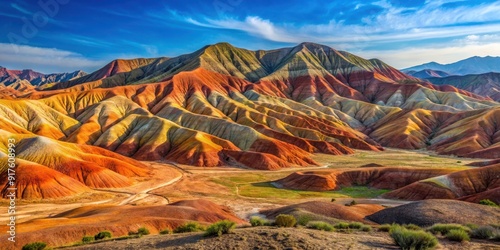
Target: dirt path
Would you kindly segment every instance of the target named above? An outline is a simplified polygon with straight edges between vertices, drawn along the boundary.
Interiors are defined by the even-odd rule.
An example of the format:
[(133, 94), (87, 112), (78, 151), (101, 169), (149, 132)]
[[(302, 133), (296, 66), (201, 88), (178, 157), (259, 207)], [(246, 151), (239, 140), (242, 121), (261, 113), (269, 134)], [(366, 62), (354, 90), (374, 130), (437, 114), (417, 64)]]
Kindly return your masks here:
[[(172, 185), (176, 183), (182, 179), (183, 175), (177, 177), (176, 178), (148, 189), (140, 191), (137, 193), (132, 195), (128, 198), (119, 203), (119, 205), (125, 205), (132, 202), (142, 199), (149, 195), (154, 195), (156, 194), (150, 194), (151, 191), (167, 186)], [(163, 196), (157, 195), (155, 196), (157, 196), (165, 198), (166, 199), (168, 203), (169, 202), (168, 198)]]
[[(150, 193), (154, 190), (174, 184), (181, 180), (184, 176), (184, 172), (172, 164), (157, 163), (153, 162), (144, 162), (151, 167), (152, 171), (150, 176), (139, 179), (135, 185), (128, 187), (116, 189), (93, 189), (92, 194), (88, 194), (88, 200), (78, 200), (74, 201), (70, 200), (61, 202), (37, 203), (18, 205), (16, 210), (17, 216), (17, 224), (34, 219), (47, 218), (66, 211), (85, 206), (106, 204), (115, 205), (125, 205), (152, 196), (164, 200), (169, 204), (169, 198), (162, 195)], [(0, 221), (7, 221), (10, 215), (6, 213), (7, 209), (0, 214)], [(164, 171), (167, 167), (170, 171)], [(96, 201), (99, 197), (104, 197)], [(96, 195), (98, 198), (92, 198)]]

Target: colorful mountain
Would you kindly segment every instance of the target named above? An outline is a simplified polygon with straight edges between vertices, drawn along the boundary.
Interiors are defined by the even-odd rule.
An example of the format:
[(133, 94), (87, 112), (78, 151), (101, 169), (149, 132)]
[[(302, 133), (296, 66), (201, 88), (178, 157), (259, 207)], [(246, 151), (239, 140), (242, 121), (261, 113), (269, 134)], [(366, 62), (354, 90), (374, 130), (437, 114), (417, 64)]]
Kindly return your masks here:
[[(18, 70), (10, 70), (6, 68), (0, 66), (0, 85), (7, 86), (11, 86), (24, 80), (25, 84), (28, 83), (33, 86), (40, 86), (46, 84), (52, 83), (63, 82), (78, 78), (87, 74), (80, 70), (74, 72), (68, 73), (59, 73), (45, 74), (34, 71), (30, 69)], [(14, 89), (18, 89), (17, 87), (13, 87)]]
[(482, 74), (475, 74), (460, 76), (435, 77), (431, 77), (426, 79), (436, 85), (450, 85), (470, 92), (481, 96), (488, 97), (496, 101), (500, 101), (500, 73), (486, 73)]
[[(377, 59), (366, 60), (355, 55), (318, 44), (303, 43), (294, 47), (265, 51), (252, 51), (234, 47), (226, 42), (205, 47), (193, 53), (171, 58), (115, 60), (95, 72), (77, 79), (57, 83), (25, 92), (14, 90), (5, 93), (11, 100), (0, 100), (0, 131), (23, 140), (35, 140), (39, 152), (51, 149), (55, 144), (90, 151), (94, 154), (108, 156), (114, 152), (124, 156), (123, 161), (129, 157), (139, 160), (167, 160), (185, 164), (208, 167), (228, 165), (236, 167), (270, 170), (318, 164), (312, 159), (312, 153), (351, 154), (357, 149), (376, 151), (383, 150), (382, 146), (410, 149), (430, 149), (442, 154), (450, 154), (469, 157), (499, 158), (500, 146), (499, 118), (500, 104), (490, 99), (450, 86), (438, 86), (405, 74)], [(84, 186), (106, 186), (127, 185), (127, 176), (143, 174), (138, 170), (122, 170), (128, 173), (124, 175), (117, 169), (105, 172), (100, 165), (99, 172), (120, 183), (101, 183), (96, 181), (76, 178)], [(26, 160), (56, 171), (58, 165), (50, 160), (39, 161), (28, 157)], [(83, 190), (82, 185), (68, 184), (73, 191)], [(66, 154), (54, 158), (71, 159)], [(53, 172), (47, 171), (56, 178), (63, 178)], [(26, 150), (30, 150), (31, 144), (25, 143)]]

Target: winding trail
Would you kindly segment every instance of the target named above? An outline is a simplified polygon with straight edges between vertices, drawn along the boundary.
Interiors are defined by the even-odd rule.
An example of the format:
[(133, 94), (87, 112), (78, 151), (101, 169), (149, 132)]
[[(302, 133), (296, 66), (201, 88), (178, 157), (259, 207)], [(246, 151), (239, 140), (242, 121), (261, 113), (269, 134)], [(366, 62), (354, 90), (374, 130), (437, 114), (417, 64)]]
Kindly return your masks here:
[(172, 185), (176, 183), (182, 179), (184, 175), (182, 174), (181, 176), (177, 177), (176, 178), (164, 183), (162, 183), (154, 187), (144, 190), (138, 192), (125, 199), (121, 202), (120, 201), (119, 205), (125, 205), (131, 202), (139, 200), (144, 198), (148, 196), (149, 195), (153, 195), (158, 196), (164, 198), (169, 202), (168, 198), (163, 196), (154, 194), (150, 194), (151, 191), (167, 186)]

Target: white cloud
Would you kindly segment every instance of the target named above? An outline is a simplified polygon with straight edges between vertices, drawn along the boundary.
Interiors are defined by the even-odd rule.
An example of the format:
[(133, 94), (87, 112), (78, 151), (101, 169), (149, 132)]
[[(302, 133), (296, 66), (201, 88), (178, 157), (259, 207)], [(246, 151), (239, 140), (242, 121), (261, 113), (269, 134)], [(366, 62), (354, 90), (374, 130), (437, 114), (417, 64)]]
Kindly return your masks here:
[(107, 61), (96, 61), (85, 57), (78, 53), (52, 48), (46, 48), (23, 45), (19, 45), (4, 43), (0, 43), (0, 66), (1, 66), (13, 69), (23, 69), (28, 68), (43, 72), (43, 73), (68, 72), (81, 69), (89, 71), (104, 65)]
[(170, 14), (174, 19), (190, 23), (199, 26), (209, 28), (237, 30), (272, 41), (295, 43), (306, 41), (325, 43), (335, 46), (349, 44), (349, 48), (361, 48), (375, 43), (420, 41), (428, 39), (457, 37), (467, 35), (492, 33), (500, 30), (500, 1), (487, 4), (481, 4), (474, 6), (442, 7), (443, 3), (458, 2), (455, 0), (427, 1), (422, 8), (403, 8), (394, 6), (388, 1), (382, 0), (371, 4), (382, 7), (384, 11), (378, 15), (368, 16), (364, 18), (361, 24), (347, 24), (342, 20), (331, 20), (323, 24), (308, 24), (276, 23), (258, 16), (248, 16), (242, 20), (230, 17), (224, 17), (217, 19), (213, 19), (206, 17), (196, 17), (184, 16), (178, 13)]

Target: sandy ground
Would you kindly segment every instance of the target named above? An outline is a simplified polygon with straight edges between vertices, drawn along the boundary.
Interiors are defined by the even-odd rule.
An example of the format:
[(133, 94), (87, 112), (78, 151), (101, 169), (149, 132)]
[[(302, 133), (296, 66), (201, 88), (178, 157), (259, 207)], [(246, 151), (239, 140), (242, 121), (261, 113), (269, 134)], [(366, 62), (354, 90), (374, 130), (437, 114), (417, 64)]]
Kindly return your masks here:
[[(127, 188), (104, 189), (94, 190), (90, 193), (72, 197), (55, 200), (21, 201), (17, 207), (18, 223), (24, 222), (32, 219), (45, 218), (79, 207), (98, 204), (121, 205), (143, 205), (166, 204), (180, 200), (204, 198), (219, 204), (228, 206), (241, 218), (246, 219), (254, 215), (258, 215), (260, 210), (269, 209), (314, 200), (331, 201), (328, 197), (318, 197), (306, 195), (295, 197), (260, 197), (258, 193), (254, 195), (242, 189), (252, 184), (276, 180), (284, 177), (293, 172), (305, 170), (315, 170), (329, 168), (356, 168), (368, 164), (375, 163), (386, 166), (433, 167), (447, 167), (457, 169), (465, 169), (467, 163), (481, 161), (481, 159), (468, 159), (437, 156), (430, 152), (424, 151), (411, 151), (391, 149), (381, 152), (358, 151), (355, 155), (338, 156), (324, 155), (315, 155), (315, 159), (320, 165), (303, 168), (285, 169), (277, 171), (266, 171), (225, 167), (209, 168), (203, 168), (176, 164), (169, 162), (143, 162), (151, 168), (150, 176), (135, 179), (135, 184)], [(400, 201), (370, 198), (356, 198), (358, 203), (372, 203), (387, 206), (397, 206), (407, 202)], [(336, 203), (344, 204), (350, 202), (354, 198), (336, 198)], [(387, 239), (374, 235), (369, 241), (384, 243)], [(6, 211), (0, 211), (0, 221), (8, 221)], [(171, 236), (173, 241), (183, 242), (183, 236)], [(353, 243), (353, 249), (363, 249), (366, 245)], [(200, 245), (192, 245), (192, 249), (211, 249)], [(190, 236), (185, 240), (192, 241), (201, 237), (196, 235)], [(130, 240), (122, 243), (125, 244), (133, 244), (134, 240)], [(5, 205), (7, 201), (3, 200), (0, 204)], [(228, 180), (234, 181), (228, 184)], [(240, 245), (244, 247), (251, 245)], [(140, 249), (150, 249), (146, 247)], [(243, 235), (248, 238), (252, 237)]]
[[(193, 233), (170, 235), (165, 235), (145, 236), (141, 238), (119, 241), (112, 241), (72, 248), (74, 250), (101, 250), (124, 249), (130, 250), (141, 249), (191, 249), (195, 250), (258, 249), (348, 249), (356, 250), (371, 249), (401, 249), (393, 243), (388, 233), (378, 232), (354, 232), (350, 233), (332, 232), (327, 232), (301, 228), (288, 228), (258, 227), (256, 228), (246, 228), (236, 229), (233, 233), (219, 237), (203, 237), (201, 233)], [(445, 249), (461, 250), (463, 249), (476, 250), (500, 249), (500, 246), (491, 242), (483, 241), (460, 243), (456, 243), (441, 239), (440, 244), (436, 249)]]

